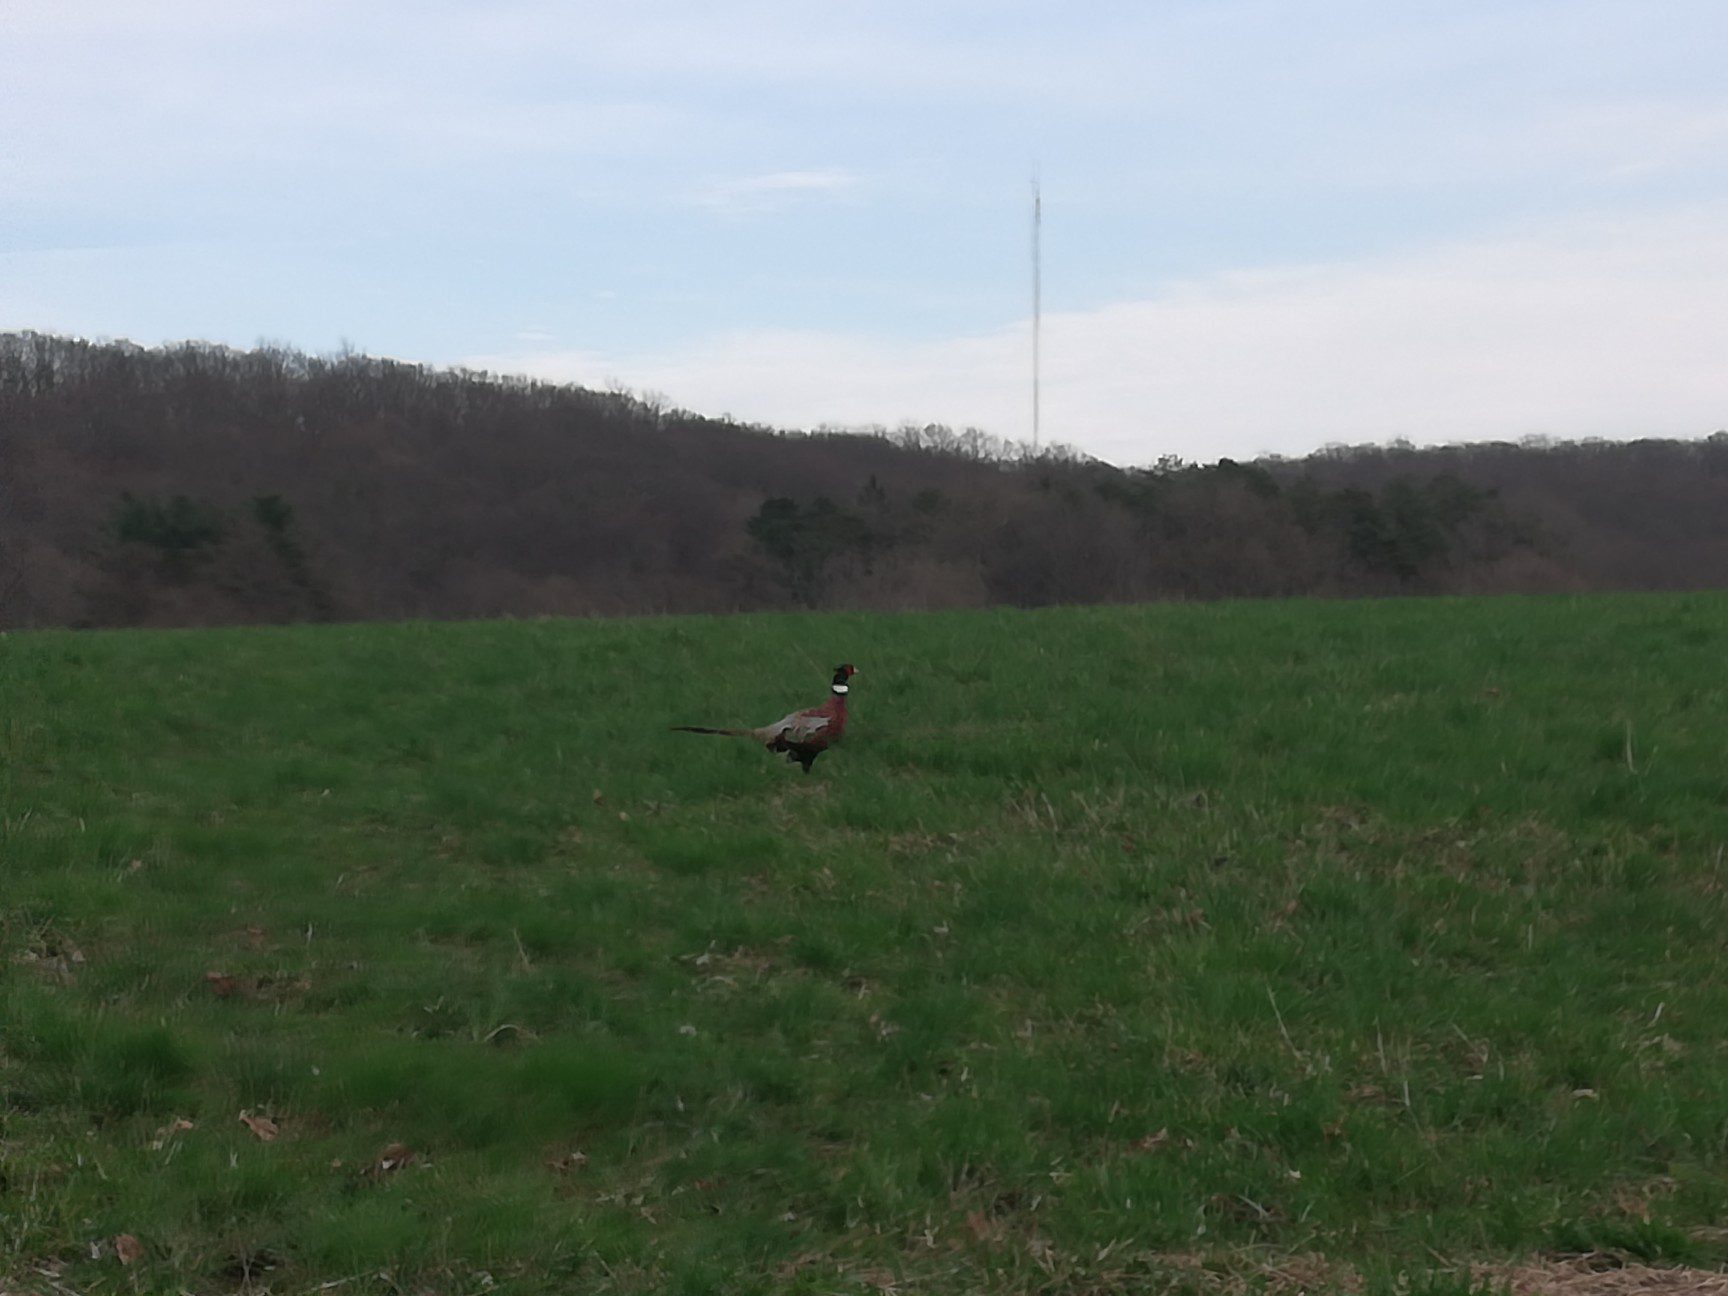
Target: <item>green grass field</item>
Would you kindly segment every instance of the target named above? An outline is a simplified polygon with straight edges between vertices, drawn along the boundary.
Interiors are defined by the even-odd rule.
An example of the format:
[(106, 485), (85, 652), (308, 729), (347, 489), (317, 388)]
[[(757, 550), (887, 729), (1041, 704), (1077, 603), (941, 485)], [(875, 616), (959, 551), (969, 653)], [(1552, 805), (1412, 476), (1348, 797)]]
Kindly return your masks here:
[[(0, 651), (0, 1290), (1098, 1292), (1253, 1285), (1283, 1271), (1359, 1276), (1369, 1290), (1468, 1291), (1467, 1263), (1593, 1250), (1713, 1269), (1728, 1259), (1728, 870), (1728, 596), (1254, 604), (900, 616), (852, 615), (11, 635)], [(819, 699), (838, 661), (859, 664), (849, 739), (806, 776), (746, 743), (665, 732), (670, 723), (757, 724)]]

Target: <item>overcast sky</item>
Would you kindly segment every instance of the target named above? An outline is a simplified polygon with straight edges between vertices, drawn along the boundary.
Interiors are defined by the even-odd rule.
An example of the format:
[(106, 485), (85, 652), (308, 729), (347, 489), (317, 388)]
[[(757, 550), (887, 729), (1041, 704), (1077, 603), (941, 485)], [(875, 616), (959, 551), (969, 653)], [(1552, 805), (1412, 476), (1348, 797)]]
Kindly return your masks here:
[(1044, 192), (1044, 433), (1121, 463), (1302, 453), (1329, 442), (1704, 435), (1728, 425), (1728, 10), (1722, 0), (863, 0), (844, 6), (747, 0), (443, 0), (3, 0), (0, 4), (0, 325), (93, 336), (337, 347), (650, 391), (688, 408), (788, 426), (941, 421), (1023, 440), (1030, 432), (1030, 178), (1036, 166)]

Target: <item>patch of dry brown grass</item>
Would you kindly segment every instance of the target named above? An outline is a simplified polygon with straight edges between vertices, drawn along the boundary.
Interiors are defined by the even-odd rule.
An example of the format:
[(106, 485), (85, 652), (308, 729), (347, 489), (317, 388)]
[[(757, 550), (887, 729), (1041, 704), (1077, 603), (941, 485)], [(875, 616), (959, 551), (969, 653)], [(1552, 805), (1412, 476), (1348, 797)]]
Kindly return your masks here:
[(1594, 1254), (1563, 1259), (1524, 1261), (1506, 1265), (1474, 1266), (1473, 1273), (1478, 1279), (1505, 1286), (1514, 1296), (1728, 1296), (1728, 1274), (1686, 1267), (1655, 1267), (1634, 1263), (1625, 1263), (1610, 1255)]

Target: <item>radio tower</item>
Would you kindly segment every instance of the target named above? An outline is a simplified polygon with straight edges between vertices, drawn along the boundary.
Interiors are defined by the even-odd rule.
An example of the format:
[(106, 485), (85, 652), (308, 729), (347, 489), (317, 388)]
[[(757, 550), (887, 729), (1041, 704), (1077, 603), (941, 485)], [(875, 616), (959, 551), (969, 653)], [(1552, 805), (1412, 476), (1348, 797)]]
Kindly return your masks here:
[(1032, 182), (1032, 243), (1031, 247), (1032, 267), (1032, 447), (1035, 455), (1040, 446), (1040, 410), (1041, 314), (1041, 187), (1035, 171)]

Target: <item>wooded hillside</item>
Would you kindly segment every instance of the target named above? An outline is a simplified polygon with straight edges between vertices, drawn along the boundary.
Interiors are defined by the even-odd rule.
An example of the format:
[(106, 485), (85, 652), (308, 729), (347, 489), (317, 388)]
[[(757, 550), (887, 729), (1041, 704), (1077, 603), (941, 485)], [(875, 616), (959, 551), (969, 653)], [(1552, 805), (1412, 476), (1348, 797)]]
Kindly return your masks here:
[(630, 396), (345, 354), (322, 358), (271, 347), (245, 352), (196, 343), (152, 350), (26, 333), (0, 335), (0, 626), (206, 624), (289, 620), (728, 611), (777, 607), (913, 608), (1257, 596), (1708, 587), (1728, 584), (1728, 439), (1330, 450), (1307, 459), (1123, 470), (1063, 451), (1031, 458), (981, 433), (932, 426), (872, 434), (782, 434), (662, 408)]

